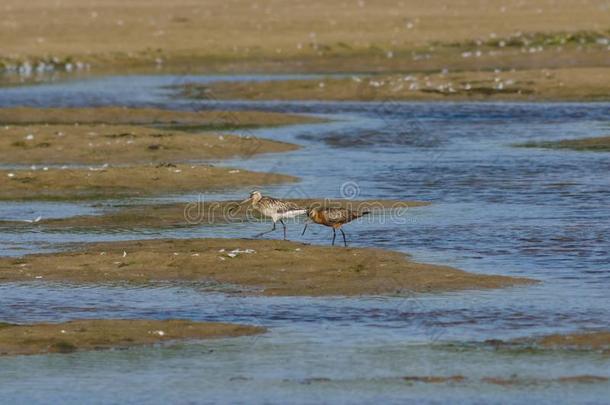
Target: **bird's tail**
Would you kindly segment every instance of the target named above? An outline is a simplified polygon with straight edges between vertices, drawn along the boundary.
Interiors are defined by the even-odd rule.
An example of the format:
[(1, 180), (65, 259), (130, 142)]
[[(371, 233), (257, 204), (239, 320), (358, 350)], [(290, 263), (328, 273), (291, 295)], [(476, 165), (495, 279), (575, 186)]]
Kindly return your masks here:
[(361, 212), (355, 212), (351, 215), (353, 215), (352, 219), (356, 219), (364, 216), (370, 214), (370, 211), (363, 211)]

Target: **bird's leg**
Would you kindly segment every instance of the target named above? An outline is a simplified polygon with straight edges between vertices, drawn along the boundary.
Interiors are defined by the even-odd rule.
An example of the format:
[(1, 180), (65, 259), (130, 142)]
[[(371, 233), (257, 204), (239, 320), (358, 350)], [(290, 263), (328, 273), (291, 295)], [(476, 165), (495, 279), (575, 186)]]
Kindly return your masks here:
[(271, 230), (267, 231), (254, 235), (254, 238), (257, 238), (262, 236), (268, 233), (272, 232), (276, 230), (276, 224), (277, 223), (273, 222), (273, 226)]
[(284, 240), (286, 240), (286, 236), (287, 230), (286, 226), (282, 219), (281, 219), (278, 221), (282, 224), (283, 228), (284, 236)]
[(339, 228), (342, 234), (344, 242), (344, 246), (347, 247), (346, 236), (343, 230), (341, 229), (343, 228)]
[(305, 221), (305, 225), (301, 235), (302, 236), (304, 235), (308, 225), (308, 221)]
[(335, 228), (331, 228), (333, 229), (333, 236), (331, 245), (334, 246), (336, 236), (336, 232)]

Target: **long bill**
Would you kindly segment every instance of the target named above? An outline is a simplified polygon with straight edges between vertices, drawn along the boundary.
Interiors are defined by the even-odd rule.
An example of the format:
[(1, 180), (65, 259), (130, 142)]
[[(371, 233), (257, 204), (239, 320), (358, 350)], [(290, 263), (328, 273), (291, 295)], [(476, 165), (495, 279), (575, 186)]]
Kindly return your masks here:
[(240, 202), (237, 206), (233, 206), (229, 208), (229, 214), (231, 214), (235, 211), (239, 209), (240, 209), (241, 205), (242, 205), (250, 201), (251, 199), (251, 197), (250, 197), (246, 199), (245, 200)]

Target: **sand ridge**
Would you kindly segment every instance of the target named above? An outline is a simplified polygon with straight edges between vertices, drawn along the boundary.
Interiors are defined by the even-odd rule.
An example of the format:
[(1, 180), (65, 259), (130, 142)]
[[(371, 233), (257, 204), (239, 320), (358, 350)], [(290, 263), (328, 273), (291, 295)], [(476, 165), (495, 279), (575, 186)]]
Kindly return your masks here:
[(71, 200), (104, 199), (127, 197), (159, 195), (163, 194), (196, 193), (216, 190), (242, 188), (246, 190), (255, 186), (293, 182), (297, 180), (295, 177), (286, 175), (216, 167), (210, 165), (162, 164), (151, 164), (124, 167), (100, 166), (81, 169), (67, 168), (40, 168), (25, 170), (0, 170), (0, 200)]
[(0, 160), (5, 163), (28, 164), (125, 164), (196, 161), (242, 157), (248, 158), (256, 154), (285, 152), (298, 149), (296, 145), (254, 137), (215, 133), (200, 133), (194, 134), (176, 130), (160, 129), (131, 125), (86, 124), (82, 125), (42, 125), (0, 126)]
[(161, 343), (174, 343), (180, 341), (188, 341), (253, 335), (265, 332), (264, 327), (214, 322), (198, 322), (183, 320), (149, 320), (127, 319), (111, 319), (95, 320), (77, 320), (60, 323), (41, 323), (26, 325), (19, 325), (0, 323), (0, 355), (27, 355), (53, 353), (69, 353), (81, 351), (116, 349)]
[(277, 296), (339, 296), (403, 294), (495, 288), (532, 284), (533, 279), (469, 273), (449, 267), (412, 262), (401, 253), (371, 248), (336, 248), (328, 246), (315, 246), (280, 240), (206, 239), (173, 240), (167, 239), (88, 244), (76, 247), (74, 251), (60, 253), (28, 255), (18, 259), (0, 257), (0, 281), (49, 281), (83, 283), (105, 283), (120, 282), (144, 284), (159, 281), (205, 281), (245, 287), (243, 293)]
[(517, 144), (516, 146), (523, 147), (557, 149), (566, 149), (579, 151), (608, 152), (610, 151), (610, 136), (603, 136), (601, 137), (595, 137), (579, 139), (570, 139), (555, 141), (541, 141), (529, 142), (521, 144)]
[[(259, 213), (246, 204), (240, 204), (241, 200), (218, 201), (201, 199), (203, 200), (184, 203), (121, 205), (105, 207), (102, 212), (96, 214), (61, 218), (43, 218), (33, 223), (9, 221), (0, 221), (0, 225), (16, 227), (25, 227), (38, 226), (50, 229), (108, 229), (112, 230), (123, 229), (129, 229), (201, 226), (254, 220), (259, 221), (264, 220)], [(429, 205), (429, 202), (417, 201), (371, 200), (288, 199), (283, 199), (305, 209), (316, 207), (326, 207), (345, 208), (357, 211), (368, 211), (372, 213), (372, 220), (378, 220), (375, 216), (380, 215), (392, 218), (404, 218), (408, 209)]]

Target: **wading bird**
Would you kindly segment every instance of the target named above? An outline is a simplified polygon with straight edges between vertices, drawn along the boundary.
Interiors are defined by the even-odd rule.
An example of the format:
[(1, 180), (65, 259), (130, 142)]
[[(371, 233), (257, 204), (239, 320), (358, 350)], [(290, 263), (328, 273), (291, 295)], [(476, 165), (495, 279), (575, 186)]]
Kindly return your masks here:
[[(332, 227), (333, 231), (332, 245), (334, 246), (337, 228), (341, 231), (343, 238), (345, 247), (347, 247), (346, 237), (344, 232), (341, 227), (345, 224), (370, 213), (368, 211), (358, 212), (343, 208), (310, 208), (307, 212), (308, 217), (312, 222), (330, 227)], [(302, 234), (303, 236), (307, 228), (308, 222), (306, 222)]]
[(276, 227), (276, 222), (280, 222), (283, 226), (284, 240), (286, 239), (286, 226), (282, 219), (294, 218), (299, 215), (303, 215), (307, 213), (307, 209), (300, 209), (295, 203), (284, 201), (267, 196), (263, 196), (259, 191), (253, 191), (247, 199), (241, 202), (242, 205), (250, 201), (253, 208), (264, 216), (272, 218), (273, 224), (273, 228), (270, 230), (256, 235), (253, 237), (259, 237), (268, 233), (275, 231)]

